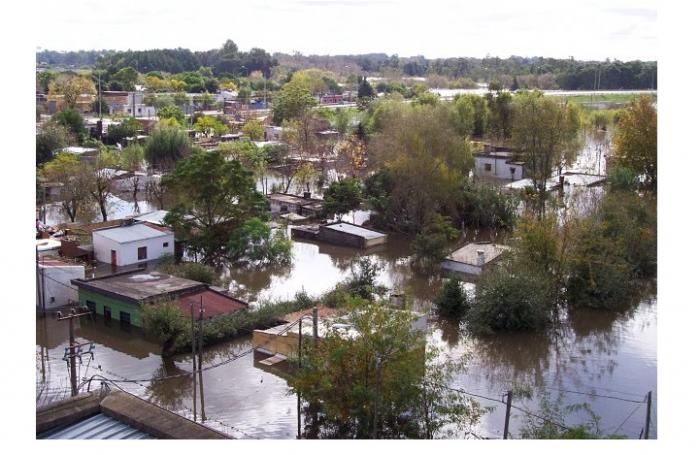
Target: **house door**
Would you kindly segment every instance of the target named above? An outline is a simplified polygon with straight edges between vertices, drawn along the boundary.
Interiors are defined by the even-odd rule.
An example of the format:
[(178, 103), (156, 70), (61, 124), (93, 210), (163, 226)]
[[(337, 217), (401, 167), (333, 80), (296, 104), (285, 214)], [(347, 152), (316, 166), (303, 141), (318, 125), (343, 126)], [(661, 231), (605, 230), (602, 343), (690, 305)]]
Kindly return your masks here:
[(115, 250), (111, 250), (111, 265), (114, 267), (116, 267), (117, 263), (117, 253)]

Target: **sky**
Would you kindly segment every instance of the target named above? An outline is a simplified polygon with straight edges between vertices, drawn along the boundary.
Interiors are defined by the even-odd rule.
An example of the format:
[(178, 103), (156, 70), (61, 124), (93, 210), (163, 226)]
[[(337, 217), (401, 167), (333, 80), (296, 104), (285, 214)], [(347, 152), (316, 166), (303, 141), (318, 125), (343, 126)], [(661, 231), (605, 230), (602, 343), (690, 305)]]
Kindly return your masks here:
[(219, 48), (226, 39), (232, 39), (241, 50), (259, 47), (271, 52), (329, 55), (379, 52), (404, 56), (422, 55), (428, 57), (540, 56), (589, 60), (615, 59), (624, 60), (657, 60), (657, 2), (648, 0), (485, 0), (479, 1), (433, 0), (245, 0), (209, 0), (201, 4), (191, 0), (121, 0), (117, 2), (80, 0), (44, 1), (38, 13), (40, 23), (36, 35), (36, 48), (55, 50), (101, 49), (134, 50), (181, 47), (196, 50)]

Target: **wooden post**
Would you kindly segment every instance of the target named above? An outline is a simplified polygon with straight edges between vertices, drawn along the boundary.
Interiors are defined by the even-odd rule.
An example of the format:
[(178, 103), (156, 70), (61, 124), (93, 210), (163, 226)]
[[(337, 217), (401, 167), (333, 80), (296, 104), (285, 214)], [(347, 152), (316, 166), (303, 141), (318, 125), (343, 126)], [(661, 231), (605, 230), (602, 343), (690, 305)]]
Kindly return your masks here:
[(59, 311), (57, 314), (57, 320), (61, 321), (67, 319), (69, 323), (69, 356), (70, 370), (71, 392), (71, 396), (74, 396), (78, 394), (77, 383), (77, 377), (75, 359), (76, 355), (75, 350), (75, 343), (73, 319), (90, 314), (92, 312), (76, 313), (75, 309), (72, 309), (69, 315), (64, 317)]
[(313, 331), (314, 345), (317, 346), (318, 344), (318, 337), (319, 339), (318, 330), (318, 308), (316, 305), (313, 309)]
[(381, 390), (380, 386), (381, 376), (381, 357), (377, 356), (376, 359), (376, 382), (375, 391), (376, 395), (374, 405), (374, 411), (373, 434), (373, 439), (377, 439), (378, 433), (378, 424), (380, 416), (379, 408), (381, 396)]
[(646, 402), (647, 402), (646, 417), (645, 425), (644, 430), (644, 439), (649, 439), (649, 435), (651, 416), (652, 393), (652, 391), (649, 391), (647, 395)]
[(506, 411), (504, 427), (504, 432), (503, 439), (508, 439), (509, 423), (511, 409), (512, 401), (512, 391), (508, 390), (507, 393)]
[[(298, 363), (299, 371), (301, 368), (302, 343), (302, 322), (303, 316), (299, 318), (298, 337)], [(297, 390), (297, 426), (298, 428), (297, 439), (301, 439), (301, 403), (300, 394)]]
[(203, 377), (202, 368), (203, 346), (203, 320), (204, 312), (202, 296), (200, 296), (199, 328), (199, 342), (199, 358), (198, 362), (199, 376), (200, 400), (201, 408), (201, 420), (204, 421), (205, 419), (204, 400)]

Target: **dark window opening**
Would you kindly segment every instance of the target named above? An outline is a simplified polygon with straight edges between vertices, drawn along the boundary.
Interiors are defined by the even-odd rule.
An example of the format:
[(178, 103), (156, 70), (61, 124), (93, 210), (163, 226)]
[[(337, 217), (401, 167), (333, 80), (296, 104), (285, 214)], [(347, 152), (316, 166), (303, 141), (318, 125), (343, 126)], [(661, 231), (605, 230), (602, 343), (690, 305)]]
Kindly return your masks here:
[(111, 309), (110, 307), (105, 305), (103, 310), (103, 314), (105, 321), (110, 321), (111, 319)]
[(163, 248), (167, 248), (169, 246), (169, 242), (164, 242), (163, 244)]
[(89, 310), (92, 314), (94, 317), (96, 314), (96, 303), (88, 300), (87, 302), (86, 300), (86, 305)]
[(122, 311), (120, 311), (120, 323), (124, 325), (129, 325), (131, 324), (130, 317), (130, 313)]
[(485, 166), (485, 171), (490, 172), (492, 168), (492, 165), (490, 163), (486, 163)]
[(147, 247), (139, 247), (138, 250), (138, 260), (143, 260), (147, 259)]

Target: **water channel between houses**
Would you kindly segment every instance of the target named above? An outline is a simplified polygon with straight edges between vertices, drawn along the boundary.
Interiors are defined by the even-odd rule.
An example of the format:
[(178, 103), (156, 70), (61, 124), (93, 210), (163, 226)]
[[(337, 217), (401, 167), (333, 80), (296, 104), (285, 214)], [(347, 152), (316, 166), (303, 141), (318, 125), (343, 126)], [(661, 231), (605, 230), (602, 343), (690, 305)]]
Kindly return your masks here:
[[(594, 412), (601, 417), (600, 429), (604, 433), (611, 433), (624, 421), (617, 432), (636, 439), (644, 423), (645, 405), (637, 403), (649, 389), (656, 394), (656, 300), (653, 296), (645, 299), (625, 314), (596, 311), (579, 311), (572, 314), (566, 327), (555, 337), (531, 334), (509, 334), (478, 338), (460, 333), (453, 323), (434, 319), (427, 335), (429, 342), (438, 346), (449, 356), (469, 355), (468, 371), (455, 380), (455, 386), (482, 396), (498, 399), (515, 384), (546, 386), (552, 402), (561, 396), (563, 405), (589, 402)], [(295, 438), (297, 432), (296, 397), (290, 394), (285, 380), (254, 361), (253, 355), (247, 355), (230, 363), (204, 372), (204, 411), (207, 424), (240, 438)], [(191, 356), (183, 355), (164, 362), (157, 345), (146, 340), (137, 329), (126, 330), (114, 322), (109, 327), (99, 318), (94, 321), (81, 320), (76, 331), (79, 342), (95, 342), (95, 359), (80, 366), (80, 378), (97, 374), (116, 379), (140, 379), (140, 383), (120, 382), (120, 387), (184, 415), (191, 415), (192, 395), (191, 362)], [(311, 295), (319, 295), (350, 275), (352, 261), (360, 253), (355, 249), (295, 241), (291, 266), (233, 271), (230, 275), (235, 293), (254, 302), (290, 298), (303, 289)], [(415, 271), (409, 262), (410, 240), (391, 235), (388, 244), (378, 250), (364, 253), (383, 267), (378, 280), (386, 286), (405, 292), (413, 300), (415, 309), (427, 309), (441, 282), (441, 276), (428, 276)], [(67, 325), (50, 318), (37, 320), (37, 393), (62, 394), (68, 384), (66, 363), (61, 360), (67, 341)], [(502, 434), (505, 405), (479, 398), (482, 405), (494, 407), (493, 411), (485, 415), (474, 432), (479, 436), (497, 438)], [(251, 347), (250, 335), (205, 349), (204, 367), (220, 362)], [(516, 400), (517, 406), (537, 412), (539, 399)], [(511, 433), (516, 435), (524, 415), (515, 409), (511, 423)], [(567, 416), (567, 423), (572, 425), (589, 420), (584, 411)], [(478, 239), (492, 238), (492, 233), (471, 234)], [(584, 395), (606, 395), (630, 401)], [(158, 377), (180, 375), (163, 381)], [(655, 407), (651, 422), (656, 422)], [(657, 432), (653, 424), (652, 437)]]

